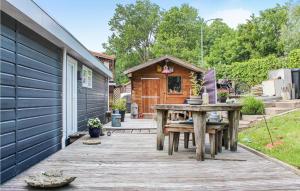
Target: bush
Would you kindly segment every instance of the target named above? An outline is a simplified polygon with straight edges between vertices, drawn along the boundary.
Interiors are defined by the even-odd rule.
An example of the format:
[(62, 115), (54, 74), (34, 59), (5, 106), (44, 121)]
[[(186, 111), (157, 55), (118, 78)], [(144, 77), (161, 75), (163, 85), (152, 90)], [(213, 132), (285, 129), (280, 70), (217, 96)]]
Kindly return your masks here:
[(255, 97), (250, 96), (243, 98), (242, 103), (243, 107), (241, 111), (243, 114), (250, 115), (257, 115), (264, 114), (264, 105), (263, 101), (255, 98)]
[(117, 99), (115, 103), (112, 105), (112, 109), (114, 110), (125, 111), (126, 109), (126, 99), (125, 99), (119, 98), (121, 99)]
[(296, 49), (291, 51), (288, 57), (278, 58), (272, 55), (265, 58), (255, 59), (251, 59), (247, 61), (241, 62), (236, 62), (229, 65), (216, 65), (217, 79), (221, 79), (226, 77), (230, 79), (237, 80), (247, 83), (250, 87), (261, 83), (262, 81), (267, 80), (269, 71), (278, 69), (283, 68), (300, 68), (300, 49)]

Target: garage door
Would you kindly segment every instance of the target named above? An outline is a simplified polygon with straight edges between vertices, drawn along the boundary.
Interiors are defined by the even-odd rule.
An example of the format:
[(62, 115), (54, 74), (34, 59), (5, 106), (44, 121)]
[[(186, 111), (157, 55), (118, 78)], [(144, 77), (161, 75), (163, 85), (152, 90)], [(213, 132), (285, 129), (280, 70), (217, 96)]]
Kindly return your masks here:
[(1, 133), (1, 182), (5, 181), (50, 155), (61, 148), (62, 106), (62, 69), (61, 58), (62, 53), (60, 49), (37, 34), (30, 30), (1, 11), (1, 79), (0, 83), (1, 91), (1, 117), (0, 121)]

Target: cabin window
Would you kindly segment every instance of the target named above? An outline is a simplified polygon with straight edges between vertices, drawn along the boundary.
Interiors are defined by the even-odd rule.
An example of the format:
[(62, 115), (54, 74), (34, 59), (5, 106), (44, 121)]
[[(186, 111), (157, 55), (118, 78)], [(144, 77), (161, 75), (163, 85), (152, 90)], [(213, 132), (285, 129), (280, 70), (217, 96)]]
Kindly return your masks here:
[(181, 76), (168, 76), (168, 93), (171, 94), (176, 94), (181, 93), (182, 89), (181, 88)]
[(92, 70), (84, 66), (82, 68), (82, 87), (92, 88)]

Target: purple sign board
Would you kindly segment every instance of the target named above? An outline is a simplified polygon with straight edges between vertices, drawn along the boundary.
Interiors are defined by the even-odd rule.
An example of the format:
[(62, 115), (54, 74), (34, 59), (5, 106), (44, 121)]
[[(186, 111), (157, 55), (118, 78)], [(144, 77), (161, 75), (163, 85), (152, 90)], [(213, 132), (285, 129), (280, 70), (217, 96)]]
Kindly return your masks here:
[(210, 70), (206, 73), (204, 77), (205, 80), (205, 84), (204, 84), (206, 88), (206, 90), (209, 95), (209, 103), (212, 104), (218, 103), (217, 102), (217, 96), (216, 79), (216, 74), (214, 69)]

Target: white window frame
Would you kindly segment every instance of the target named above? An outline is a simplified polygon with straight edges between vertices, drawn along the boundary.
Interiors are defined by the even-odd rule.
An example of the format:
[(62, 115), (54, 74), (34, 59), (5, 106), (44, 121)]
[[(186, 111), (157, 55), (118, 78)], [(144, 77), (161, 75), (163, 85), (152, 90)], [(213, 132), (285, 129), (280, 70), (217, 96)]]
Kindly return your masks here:
[(82, 75), (81, 73), (82, 77), (81, 75), (82, 79), (82, 87), (91, 88), (92, 88), (92, 77), (93, 73), (92, 70), (87, 67), (83, 65), (82, 68)]

